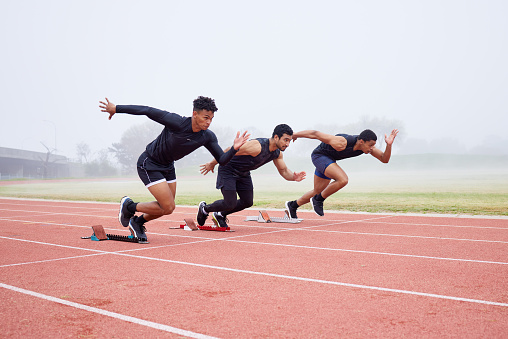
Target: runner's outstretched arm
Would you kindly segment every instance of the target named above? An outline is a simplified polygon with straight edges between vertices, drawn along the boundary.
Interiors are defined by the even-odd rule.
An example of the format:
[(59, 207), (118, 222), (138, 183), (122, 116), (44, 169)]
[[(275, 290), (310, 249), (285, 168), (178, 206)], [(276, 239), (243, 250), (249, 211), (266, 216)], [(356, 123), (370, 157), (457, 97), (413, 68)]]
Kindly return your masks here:
[(302, 171), (303, 172), (294, 172), (290, 170), (284, 162), (282, 153), (281, 152), (278, 158), (273, 160), (274, 165), (275, 165), (278, 170), (280, 175), (285, 179), (289, 181), (295, 181), (299, 182), (305, 179), (306, 175), (306, 172)]
[(380, 149), (374, 148), (371, 154), (383, 163), (388, 163), (391, 157), (392, 146), (393, 142), (399, 131), (397, 129), (393, 129), (392, 131), (388, 137), (385, 133), (385, 141), (386, 145), (385, 150), (383, 153)]
[[(235, 155), (244, 155), (257, 156), (261, 151), (261, 145), (259, 141), (255, 140), (250, 140), (241, 145)], [(211, 171), (213, 174), (215, 166), (219, 163), (216, 159), (214, 159), (207, 163), (199, 166), (201, 167), (200, 171), (202, 175), (205, 175)], [(232, 149), (229, 147), (224, 150), (225, 153), (227, 153)], [(250, 135), (245, 136), (248, 138)]]
[(295, 141), (299, 138), (303, 138), (316, 139), (333, 147), (336, 151), (341, 151), (345, 149), (347, 145), (347, 141), (344, 137), (332, 135), (315, 130), (305, 130), (298, 132), (294, 133), (292, 137), (293, 141)]
[(100, 105), (101, 111), (109, 113), (109, 120), (117, 113), (125, 113), (133, 115), (144, 115), (153, 120), (165, 126), (176, 128), (177, 129), (183, 118), (183, 117), (175, 113), (172, 113), (162, 110), (147, 106), (135, 105), (116, 105), (108, 100), (106, 97), (106, 102), (100, 101)]
[(250, 136), (246, 130), (241, 136), (238, 131), (234, 140), (233, 147), (228, 147), (224, 152), (219, 145), (217, 139), (215, 135), (213, 135), (213, 140), (204, 146), (210, 151), (210, 152), (214, 158), (220, 165), (224, 165), (228, 163), (233, 157), (248, 140)]

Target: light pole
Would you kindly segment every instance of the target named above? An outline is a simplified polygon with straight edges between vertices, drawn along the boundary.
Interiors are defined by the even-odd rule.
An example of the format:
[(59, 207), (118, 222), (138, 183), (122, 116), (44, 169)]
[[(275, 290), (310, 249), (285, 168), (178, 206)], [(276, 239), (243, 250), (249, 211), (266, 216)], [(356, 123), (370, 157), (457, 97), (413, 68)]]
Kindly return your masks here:
[(47, 120), (42, 120), (45, 122), (51, 123), (53, 125), (54, 129), (54, 150), (55, 154), (57, 150), (57, 143), (56, 139), (57, 141), (56, 132), (56, 126), (54, 122)]

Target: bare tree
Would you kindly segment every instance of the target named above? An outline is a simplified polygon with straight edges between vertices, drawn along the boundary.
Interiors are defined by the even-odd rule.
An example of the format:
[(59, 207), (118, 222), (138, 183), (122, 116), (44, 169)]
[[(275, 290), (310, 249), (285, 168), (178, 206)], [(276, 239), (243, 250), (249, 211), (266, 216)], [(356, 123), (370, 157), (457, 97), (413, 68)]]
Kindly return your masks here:
[(45, 159), (39, 156), (40, 161), (41, 160), (43, 171), (43, 178), (46, 179), (48, 178), (48, 171), (50, 163), (54, 163), (56, 160), (56, 159), (50, 162), (51, 155), (54, 151), (55, 153), (55, 149), (51, 149), (48, 147), (42, 142), (40, 143), (45, 147), (47, 151), (46, 154)]
[(76, 145), (76, 149), (78, 157), (80, 163), (83, 163), (83, 157), (86, 164), (87, 162), (91, 152), (89, 145), (84, 142), (81, 142)]

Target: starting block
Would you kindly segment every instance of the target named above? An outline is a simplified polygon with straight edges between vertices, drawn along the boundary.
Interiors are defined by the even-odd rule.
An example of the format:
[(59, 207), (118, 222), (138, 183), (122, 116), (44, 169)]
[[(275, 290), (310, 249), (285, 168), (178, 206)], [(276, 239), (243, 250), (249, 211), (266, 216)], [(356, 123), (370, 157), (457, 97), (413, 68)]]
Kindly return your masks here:
[(202, 226), (196, 225), (193, 219), (184, 219), (185, 224), (181, 224), (179, 228), (181, 229), (194, 231), (196, 230), (217, 231), (225, 232), (227, 231), (232, 232), (234, 231), (229, 228), (231, 227), (220, 227), (214, 222), (215, 226)]
[(299, 223), (304, 219), (290, 218), (287, 211), (283, 211), (285, 212), (284, 217), (270, 217), (268, 214), (265, 210), (260, 210), (258, 216), (247, 216), (245, 220), (246, 221), (255, 221), (263, 223), (272, 223), (270, 222), (279, 223)]
[(90, 239), (93, 241), (110, 240), (123, 241), (127, 242), (144, 243), (142, 244), (150, 243), (147, 241), (141, 241), (137, 238), (132, 235), (128, 236), (108, 234), (106, 234), (104, 229), (102, 225), (93, 225), (92, 228), (93, 232), (92, 236), (88, 237), (81, 237), (81, 239)]

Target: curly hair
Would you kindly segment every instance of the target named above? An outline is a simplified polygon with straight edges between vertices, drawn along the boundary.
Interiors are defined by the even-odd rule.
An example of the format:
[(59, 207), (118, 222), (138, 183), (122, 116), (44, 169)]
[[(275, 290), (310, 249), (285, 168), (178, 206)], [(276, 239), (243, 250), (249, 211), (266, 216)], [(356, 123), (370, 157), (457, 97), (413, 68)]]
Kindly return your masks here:
[(276, 135), (280, 138), (285, 134), (291, 136), (293, 135), (293, 131), (290, 126), (289, 126), (286, 124), (280, 124), (276, 126), (272, 134), (272, 138)]
[(218, 109), (215, 104), (215, 103), (214, 99), (208, 97), (200, 96), (198, 98), (193, 101), (193, 110), (196, 111), (203, 110), (207, 110), (212, 112), (216, 112)]
[(369, 141), (374, 140), (372, 141), (377, 141), (377, 137), (375, 133), (371, 130), (369, 129), (365, 129), (367, 130), (362, 131), (358, 137), (359, 140)]

